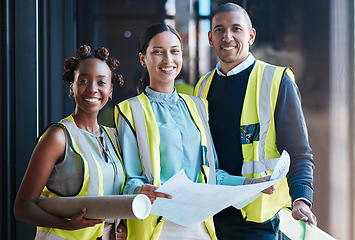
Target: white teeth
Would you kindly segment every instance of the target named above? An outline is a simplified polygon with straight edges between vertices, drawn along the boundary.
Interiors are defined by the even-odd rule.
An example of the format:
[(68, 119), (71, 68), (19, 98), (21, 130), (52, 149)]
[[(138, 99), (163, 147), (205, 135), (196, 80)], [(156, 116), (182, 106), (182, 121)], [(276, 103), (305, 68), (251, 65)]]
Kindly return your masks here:
[(171, 67), (167, 67), (165, 68), (161, 68), (161, 70), (166, 71), (171, 71), (175, 68)]
[(85, 98), (86, 101), (93, 102), (97, 102), (100, 100), (96, 98)]
[(231, 50), (235, 48), (236, 47), (225, 47), (222, 49), (227, 50)]

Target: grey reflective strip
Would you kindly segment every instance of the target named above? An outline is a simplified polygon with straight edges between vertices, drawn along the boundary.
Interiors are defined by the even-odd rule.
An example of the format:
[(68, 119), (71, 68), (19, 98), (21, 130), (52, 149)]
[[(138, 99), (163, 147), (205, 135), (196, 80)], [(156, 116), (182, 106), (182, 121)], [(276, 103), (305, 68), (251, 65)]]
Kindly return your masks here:
[(140, 154), (142, 164), (144, 171), (145, 174), (149, 183), (153, 184), (154, 177), (153, 175), (152, 162), (151, 158), (148, 138), (147, 134), (147, 130), (145, 122), (145, 119), (142, 106), (137, 97), (129, 99), (128, 100), (131, 105), (132, 113), (136, 132), (138, 147)]
[(206, 107), (204, 103), (200, 98), (192, 97), (191, 97), (193, 100), (197, 108), (199, 115), (201, 118), (204, 125), (205, 130), (207, 139), (207, 155), (209, 166), (209, 183), (212, 184), (216, 184), (215, 165), (213, 150), (211, 141), (212, 139), (210, 131), (208, 122), (207, 117)]
[[(271, 94), (271, 90), (272, 82), (275, 70), (276, 70), (276, 66), (268, 65), (266, 65), (263, 74), (260, 92), (259, 105), (260, 132), (259, 141), (258, 151), (259, 155), (259, 161), (265, 164), (265, 143), (266, 137), (269, 127), (269, 125), (271, 117), (271, 99), (270, 101)], [(260, 173), (259, 171), (256, 173)]]
[(36, 235), (34, 240), (44, 240), (42, 239), (51, 240), (66, 240), (66, 239), (59, 236), (50, 232), (41, 231), (37, 230)]
[(256, 173), (262, 173), (268, 170), (274, 170), (275, 167), (279, 159), (280, 158), (276, 158), (274, 159), (266, 159), (263, 164), (263, 162), (257, 161), (244, 162), (243, 165), (242, 171), (242, 175), (246, 175)]
[(199, 87), (198, 92), (198, 96), (201, 97), (203, 93), (209, 78), (213, 72), (215, 70), (213, 70), (207, 73), (202, 81), (201, 85)]
[(98, 168), (96, 164), (96, 160), (92, 154), (88, 149), (87, 145), (82, 141), (81, 133), (78, 131), (76, 126), (73, 121), (65, 119), (64, 119), (60, 121), (68, 130), (71, 136), (79, 148), (83, 155), (88, 165), (89, 171), (88, 197), (89, 196), (98, 196), (99, 194), (99, 175)]
[(259, 103), (260, 134), (259, 136), (258, 155), (259, 153), (258, 159), (259, 161), (244, 162), (242, 168), (242, 175), (250, 174), (255, 173), (259, 173), (263, 174), (268, 170), (273, 170), (274, 164), (272, 159), (265, 160), (265, 146), (266, 136), (269, 128), (269, 124), (271, 119), (271, 101), (270, 103), (272, 80), (277, 66), (267, 65), (266, 64), (263, 74), (260, 92)]

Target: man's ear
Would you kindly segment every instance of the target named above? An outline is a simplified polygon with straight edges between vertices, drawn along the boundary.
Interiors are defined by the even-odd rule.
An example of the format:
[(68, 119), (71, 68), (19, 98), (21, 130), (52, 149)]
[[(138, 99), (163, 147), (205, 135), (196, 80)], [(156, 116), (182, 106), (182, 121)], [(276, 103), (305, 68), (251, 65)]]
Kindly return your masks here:
[(208, 38), (210, 46), (213, 46), (212, 38), (212, 34), (210, 30), (208, 33)]
[(256, 36), (256, 31), (253, 27), (250, 31), (250, 35), (249, 42), (248, 40), (249, 45), (252, 45), (254, 43)]

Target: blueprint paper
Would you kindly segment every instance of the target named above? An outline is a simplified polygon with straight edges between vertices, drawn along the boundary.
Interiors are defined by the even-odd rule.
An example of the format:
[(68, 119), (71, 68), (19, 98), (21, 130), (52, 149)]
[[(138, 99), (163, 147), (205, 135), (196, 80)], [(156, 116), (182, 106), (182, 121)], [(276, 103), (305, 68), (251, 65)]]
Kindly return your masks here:
[[(274, 169), (274, 171), (270, 178), (270, 181), (279, 180), (286, 176), (286, 175), (288, 172), (290, 164), (290, 158), (288, 153), (286, 152), (288, 151), (283, 151)], [(252, 195), (248, 198), (243, 201), (240, 201), (232, 205), (236, 208), (239, 209), (241, 209), (253, 201), (261, 195), (261, 192), (255, 193), (257, 194)]]
[(172, 195), (172, 199), (158, 198), (152, 205), (151, 214), (162, 216), (166, 219), (182, 226), (189, 227), (202, 222), (225, 208), (233, 205), (241, 208), (247, 205), (261, 194), (261, 191), (276, 183), (287, 174), (288, 168), (282, 167), (278, 167), (278, 165), (287, 166), (287, 162), (290, 161), (287, 153), (282, 155), (276, 167), (274, 168), (282, 169), (274, 176), (275, 180), (256, 184), (236, 186), (212, 185), (209, 184), (195, 183), (188, 179), (183, 170), (180, 171), (172, 177), (159, 188), (156, 192), (163, 192)]
[(281, 179), (286, 176), (287, 173), (289, 169), (290, 163), (290, 159), (289, 154), (285, 151), (283, 151), (281, 156), (276, 166), (275, 167), (274, 171), (270, 179), (271, 180)]

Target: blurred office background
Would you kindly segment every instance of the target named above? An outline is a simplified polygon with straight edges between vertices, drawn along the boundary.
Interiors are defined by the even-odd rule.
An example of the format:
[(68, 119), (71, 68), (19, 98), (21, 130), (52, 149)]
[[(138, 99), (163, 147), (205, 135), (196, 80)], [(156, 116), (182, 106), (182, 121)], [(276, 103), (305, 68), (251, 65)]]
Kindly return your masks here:
[[(34, 239), (35, 227), (15, 220), (12, 211), (15, 195), (24, 174), (38, 135), (48, 123), (55, 122), (73, 112), (74, 103), (68, 98), (69, 86), (61, 81), (64, 60), (74, 55), (77, 47), (85, 43), (94, 47), (105, 46), (121, 63), (118, 71), (125, 79), (124, 87), (114, 89), (114, 98), (100, 114), (100, 121), (108, 126), (112, 124), (111, 110), (114, 104), (136, 94), (136, 86), (143, 71), (138, 58), (138, 38), (143, 29), (153, 23), (164, 21), (176, 27), (184, 40), (184, 63), (180, 78), (194, 85), (197, 79), (215, 66), (217, 58), (208, 43), (207, 34), (209, 27), (211, 10), (228, 1), (210, 0), (24, 0), (1, 0), (0, 27), (0, 55), (1, 97), (0, 144), (1, 148), (0, 167), (0, 239)], [(355, 239), (354, 202), (354, 56), (354, 0), (239, 0), (234, 2), (246, 8), (256, 29), (256, 40), (251, 49), (255, 57), (274, 64), (293, 68), (296, 74), (296, 80), (301, 92), (303, 106), (316, 167), (314, 185), (315, 190), (313, 211), (318, 216), (318, 226), (337, 239)]]

